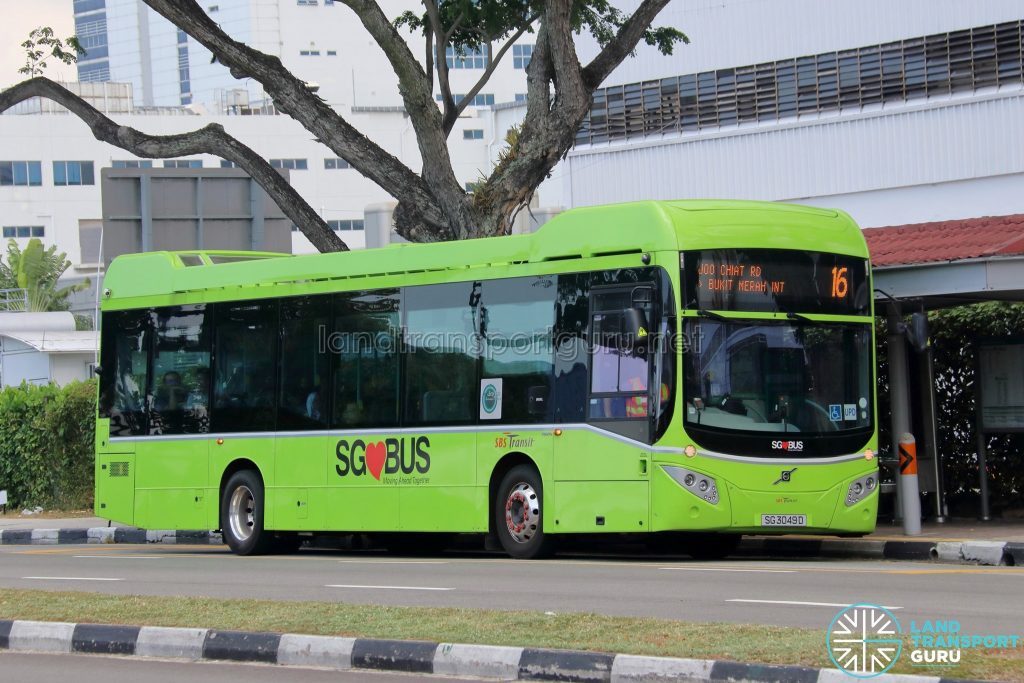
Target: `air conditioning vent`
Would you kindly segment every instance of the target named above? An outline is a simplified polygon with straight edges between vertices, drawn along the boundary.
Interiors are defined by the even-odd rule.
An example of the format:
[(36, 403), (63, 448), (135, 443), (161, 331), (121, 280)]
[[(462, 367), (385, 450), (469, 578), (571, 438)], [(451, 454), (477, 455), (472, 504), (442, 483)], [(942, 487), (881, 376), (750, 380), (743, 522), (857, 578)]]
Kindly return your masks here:
[(129, 462), (123, 461), (125, 462), (111, 462), (109, 470), (110, 472), (110, 477), (129, 477)]

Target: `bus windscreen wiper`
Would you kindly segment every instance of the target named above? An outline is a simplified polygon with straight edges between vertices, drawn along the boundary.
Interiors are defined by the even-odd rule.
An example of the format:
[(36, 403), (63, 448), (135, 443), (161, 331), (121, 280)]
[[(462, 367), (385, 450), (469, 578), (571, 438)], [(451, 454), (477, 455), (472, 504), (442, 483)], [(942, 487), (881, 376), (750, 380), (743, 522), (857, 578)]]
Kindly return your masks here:
[(814, 320), (806, 316), (797, 313), (789, 312), (786, 315), (788, 319), (801, 322), (810, 323), (815, 322)]

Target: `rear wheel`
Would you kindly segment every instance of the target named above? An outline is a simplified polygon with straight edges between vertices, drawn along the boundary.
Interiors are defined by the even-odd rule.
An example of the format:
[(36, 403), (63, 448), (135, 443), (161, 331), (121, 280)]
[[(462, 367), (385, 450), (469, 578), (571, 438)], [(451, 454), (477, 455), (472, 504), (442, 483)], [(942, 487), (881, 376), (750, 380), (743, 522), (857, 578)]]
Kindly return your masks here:
[(223, 536), (226, 543), (233, 552), (239, 555), (265, 554), (272, 549), (274, 540), (271, 534), (264, 530), (264, 487), (261, 477), (254, 470), (243, 470), (231, 475), (222, 493), (221, 502), (221, 519)]
[(511, 556), (518, 559), (534, 559), (550, 555), (554, 547), (553, 540), (544, 533), (542, 516), (543, 494), (540, 476), (533, 467), (526, 465), (515, 466), (503, 477), (495, 500), (494, 515), (495, 528), (503, 549)]

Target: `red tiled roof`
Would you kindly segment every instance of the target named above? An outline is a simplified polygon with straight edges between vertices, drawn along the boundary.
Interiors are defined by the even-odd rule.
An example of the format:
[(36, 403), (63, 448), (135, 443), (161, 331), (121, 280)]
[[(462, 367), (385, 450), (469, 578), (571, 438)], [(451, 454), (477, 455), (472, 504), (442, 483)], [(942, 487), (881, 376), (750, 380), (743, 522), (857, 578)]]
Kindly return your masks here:
[(987, 217), (864, 229), (864, 234), (868, 244), (872, 265), (877, 267), (1024, 254), (1024, 214)]

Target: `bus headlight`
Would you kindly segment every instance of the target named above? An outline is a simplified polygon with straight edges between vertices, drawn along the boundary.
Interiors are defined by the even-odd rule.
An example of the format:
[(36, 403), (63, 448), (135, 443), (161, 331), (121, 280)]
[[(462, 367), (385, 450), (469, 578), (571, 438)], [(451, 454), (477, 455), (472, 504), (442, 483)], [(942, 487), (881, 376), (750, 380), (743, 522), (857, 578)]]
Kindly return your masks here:
[(846, 498), (846, 506), (849, 507), (854, 505), (862, 500), (872, 493), (877, 487), (877, 475), (871, 474), (859, 478), (850, 484)]
[(719, 503), (719, 493), (716, 482), (713, 478), (676, 466), (662, 465), (663, 470), (667, 473), (681, 486), (692, 494), (713, 505)]

